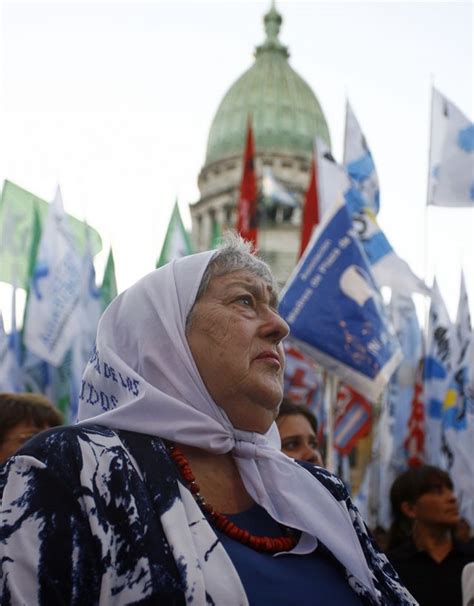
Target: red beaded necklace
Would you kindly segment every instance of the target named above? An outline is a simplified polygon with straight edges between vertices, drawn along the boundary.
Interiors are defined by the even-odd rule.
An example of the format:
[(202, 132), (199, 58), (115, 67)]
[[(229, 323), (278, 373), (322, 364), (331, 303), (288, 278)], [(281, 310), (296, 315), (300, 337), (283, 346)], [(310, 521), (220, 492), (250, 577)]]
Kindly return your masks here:
[(247, 531), (238, 527), (222, 513), (216, 512), (210, 504), (206, 503), (200, 492), (199, 486), (192, 471), (188, 460), (179, 448), (175, 446), (170, 446), (171, 455), (188, 487), (201, 508), (216, 528), (231, 538), (248, 546), (254, 550), (272, 554), (293, 549), (297, 543), (297, 539), (293, 536), (271, 537), (254, 535)]

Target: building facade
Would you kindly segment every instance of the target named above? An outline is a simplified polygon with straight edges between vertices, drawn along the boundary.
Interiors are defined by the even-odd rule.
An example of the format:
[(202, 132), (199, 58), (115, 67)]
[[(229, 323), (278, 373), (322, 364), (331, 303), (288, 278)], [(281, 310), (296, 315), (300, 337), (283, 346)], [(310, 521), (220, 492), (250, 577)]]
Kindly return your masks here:
[(235, 213), (242, 173), (242, 161), (248, 120), (251, 120), (255, 144), (255, 166), (260, 190), (264, 169), (270, 169), (272, 174), (295, 198), (295, 208), (262, 206), (259, 230), (259, 252), (270, 264), (278, 281), (284, 283), (295, 265), (299, 248), (301, 209), (309, 182), (311, 161), (315, 137), (319, 136), (330, 146), (329, 130), (319, 102), (310, 87), (289, 64), (289, 51), (278, 39), (282, 18), (273, 5), (264, 17), (265, 41), (256, 48), (254, 63), (230, 88), (220, 103), (209, 132), (205, 162), (197, 179), (201, 198), (190, 206), (192, 221), (192, 238), (195, 249), (199, 251), (210, 247), (215, 233), (235, 226)]

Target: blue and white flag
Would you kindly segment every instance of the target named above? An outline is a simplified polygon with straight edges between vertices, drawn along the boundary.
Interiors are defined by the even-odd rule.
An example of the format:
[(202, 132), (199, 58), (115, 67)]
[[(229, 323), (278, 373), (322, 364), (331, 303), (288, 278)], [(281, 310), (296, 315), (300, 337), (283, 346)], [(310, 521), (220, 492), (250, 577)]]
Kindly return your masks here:
[(82, 259), (80, 301), (78, 311), (78, 318), (81, 329), (74, 340), (72, 348), (71, 379), (71, 399), (68, 414), (70, 422), (74, 422), (76, 418), (82, 377), (85, 367), (91, 356), (93, 351), (98, 322), (102, 312), (102, 303), (101, 292), (96, 283), (96, 277), (92, 254), (90, 246), (86, 246), (86, 251)]
[(456, 357), (451, 374), (450, 383), (444, 400), (442, 424), (443, 430), (443, 452), (445, 465), (453, 480), (457, 497), (460, 505), (461, 515), (469, 521), (470, 525), (474, 525), (474, 459), (473, 455), (474, 441), (474, 394), (469, 389), (469, 381), (474, 373), (474, 364), (469, 360), (470, 354), (469, 349), (472, 337), (468, 298), (462, 274), (459, 304), (455, 328), (457, 341)]
[(59, 187), (50, 208), (42, 233), (30, 289), (24, 336), (24, 341), (27, 348), (43, 360), (56, 367), (60, 365), (80, 328), (77, 311), (79, 306), (81, 265), (63, 208)]
[(296, 340), (301, 348), (318, 361), (330, 372), (336, 374), (372, 402), (377, 399), (399, 362), (401, 355), (396, 339), (390, 330), (379, 291), (372, 277), (366, 258), (361, 249), (345, 203), (340, 199), (326, 215), (315, 230), (308, 246), (283, 291), (279, 306), (280, 312), (290, 326), (292, 338)]
[(435, 279), (433, 286), (430, 306), (426, 350), (423, 377), (423, 387), (426, 418), (425, 447), (426, 463), (433, 465), (444, 467), (442, 431), (443, 404), (447, 393), (454, 367), (455, 331)]
[(23, 391), (23, 386), (21, 352), (21, 332), (17, 329), (16, 314), (16, 287), (13, 285), (12, 292), (11, 317), (11, 329), (9, 334), (6, 334), (4, 329), (3, 318), (0, 311), (0, 391), (17, 392)]
[(375, 165), (371, 153), (356, 117), (348, 101), (346, 103), (346, 120), (344, 150), (344, 158), (343, 163), (351, 180), (352, 186), (360, 194), (363, 201), (363, 208), (369, 208), (376, 216), (380, 207), (380, 194), (378, 177)]
[(325, 144), (317, 137), (315, 147), (317, 156), (319, 197), (320, 209), (323, 217), (330, 207), (333, 201), (339, 197), (343, 196), (351, 216), (355, 230), (370, 264), (376, 283), (380, 286), (388, 286), (394, 291), (409, 295), (414, 292), (426, 294), (430, 292), (422, 280), (415, 275), (407, 263), (396, 254), (387, 238), (377, 222), (375, 214), (369, 207), (369, 203), (366, 199), (358, 184), (350, 178), (345, 168), (338, 164)]
[(432, 92), (432, 108), (429, 171), (427, 204), (448, 207), (474, 207), (474, 125), (459, 109), (454, 103), (433, 87)]
[(389, 314), (402, 351), (403, 357), (399, 366), (390, 380), (387, 391), (387, 404), (389, 413), (393, 419), (393, 431), (394, 451), (391, 463), (393, 470), (393, 478), (408, 467), (407, 453), (404, 448), (404, 443), (408, 429), (408, 423), (411, 413), (417, 374), (422, 354), (422, 335), (413, 299), (400, 294), (394, 293), (388, 306)]

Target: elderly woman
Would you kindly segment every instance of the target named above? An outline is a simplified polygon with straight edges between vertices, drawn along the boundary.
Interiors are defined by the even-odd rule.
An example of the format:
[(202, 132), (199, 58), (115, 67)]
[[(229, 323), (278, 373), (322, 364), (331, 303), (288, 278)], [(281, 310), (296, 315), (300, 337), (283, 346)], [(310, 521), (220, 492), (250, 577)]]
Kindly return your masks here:
[(282, 397), (283, 341), (289, 329), (277, 312), (276, 286), (268, 267), (235, 238), (218, 250), (193, 255), (156, 270), (114, 300), (100, 320), (94, 352), (84, 374), (80, 396), (78, 425), (51, 431), (31, 441), (3, 468), (0, 543), (2, 604), (77, 604), (170, 604), (217, 605), (416, 604), (382, 554), (373, 545), (340, 480), (310, 464), (299, 464), (282, 453), (274, 420)]

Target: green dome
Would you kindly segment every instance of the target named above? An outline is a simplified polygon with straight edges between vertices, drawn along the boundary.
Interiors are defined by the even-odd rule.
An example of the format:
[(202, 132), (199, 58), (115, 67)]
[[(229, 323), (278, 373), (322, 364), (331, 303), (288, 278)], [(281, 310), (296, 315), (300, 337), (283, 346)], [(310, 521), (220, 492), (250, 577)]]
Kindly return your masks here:
[(330, 146), (330, 139), (327, 124), (319, 103), (311, 88), (292, 68), (288, 62), (288, 49), (279, 42), (278, 35), (282, 19), (272, 3), (271, 9), (264, 17), (265, 29), (267, 37), (264, 43), (256, 49), (254, 64), (233, 84), (224, 97), (217, 111), (210, 130), (206, 154), (206, 165), (234, 156), (240, 156), (243, 152), (248, 117), (251, 117), (256, 149), (257, 152), (270, 152), (285, 153), (309, 156), (312, 152), (315, 136), (319, 135)]

